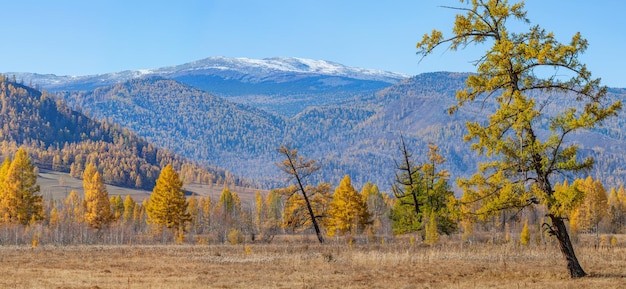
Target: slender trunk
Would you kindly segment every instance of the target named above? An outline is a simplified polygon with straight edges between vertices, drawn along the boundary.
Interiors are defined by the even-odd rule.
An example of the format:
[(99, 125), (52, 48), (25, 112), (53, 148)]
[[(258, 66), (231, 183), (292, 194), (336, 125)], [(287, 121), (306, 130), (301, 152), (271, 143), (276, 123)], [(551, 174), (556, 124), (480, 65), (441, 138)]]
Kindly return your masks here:
[(307, 195), (304, 190), (304, 189), (300, 183), (300, 186), (306, 203), (309, 214), (315, 230), (318, 240), (320, 243), (324, 243), (324, 239), (316, 219), (309, 200)]
[(586, 276), (585, 272), (582, 268), (576, 256), (568, 233), (564, 222), (563, 218), (552, 215), (549, 215), (553, 225), (551, 227), (552, 232), (558, 240), (560, 249), (567, 262), (567, 267), (569, 271), (571, 278), (577, 278)]

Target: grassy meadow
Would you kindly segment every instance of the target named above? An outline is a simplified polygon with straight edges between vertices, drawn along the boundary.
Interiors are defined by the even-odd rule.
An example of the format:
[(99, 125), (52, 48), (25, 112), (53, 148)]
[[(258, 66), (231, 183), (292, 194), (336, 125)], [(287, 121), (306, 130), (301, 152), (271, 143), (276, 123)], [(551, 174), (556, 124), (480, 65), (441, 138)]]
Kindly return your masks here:
[(510, 244), (499, 245), (485, 244), (464, 244), (450, 241), (430, 247), (398, 238), (391, 242), (378, 242), (374, 244), (354, 244), (333, 240), (323, 245), (316, 244), (312, 238), (293, 235), (291, 239), (279, 239), (270, 244), (137, 246), (133, 245), (107, 246), (72, 246), (58, 247), (46, 245), (33, 248), (25, 246), (4, 246), (0, 248), (0, 288), (238, 288), (560, 288), (624, 288), (626, 281), (626, 236), (619, 236), (621, 242), (611, 247), (597, 248), (590, 242), (577, 245), (578, 257), (589, 276), (575, 280), (569, 279), (564, 261), (555, 245), (525, 246)]

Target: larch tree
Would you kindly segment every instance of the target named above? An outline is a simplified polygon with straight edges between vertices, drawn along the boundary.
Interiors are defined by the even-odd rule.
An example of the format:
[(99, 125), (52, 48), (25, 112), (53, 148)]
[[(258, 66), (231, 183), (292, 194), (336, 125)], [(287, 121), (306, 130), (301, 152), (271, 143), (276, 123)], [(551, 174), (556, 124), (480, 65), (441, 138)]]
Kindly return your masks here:
[(114, 216), (111, 210), (111, 205), (106, 187), (103, 182), (101, 174), (97, 170), (96, 166), (90, 162), (86, 167), (83, 173), (83, 184), (85, 199), (84, 197), (85, 209), (85, 220), (89, 226), (99, 231), (101, 229), (109, 225), (114, 220)]
[(0, 167), (0, 221), (3, 222), (8, 223), (11, 218), (11, 214), (9, 210), (11, 201), (11, 199), (6, 193), (5, 186), (6, 178), (9, 168), (11, 164), (11, 159), (7, 156)]
[(42, 220), (45, 215), (43, 208), (43, 197), (39, 194), (40, 190), (40, 186), (36, 184), (37, 180), (37, 175), (35, 171), (35, 167), (27, 153), (22, 147), (16, 153), (2, 181), (2, 204), (4, 216), (4, 220), (10, 223), (18, 223), (23, 225), (27, 225), (32, 222)]
[[(313, 194), (309, 191), (307, 191), (308, 187), (305, 184), (305, 180), (312, 174), (320, 169), (315, 160), (310, 160), (298, 155), (298, 150), (282, 145), (278, 150), (279, 154), (283, 155), (285, 158), (282, 162), (278, 164), (279, 169), (286, 173), (289, 179), (296, 182), (295, 183), (294, 189), (291, 195), (300, 193), (306, 207), (306, 211), (308, 214), (308, 218), (314, 229), (319, 242), (324, 244), (324, 240), (318, 220), (322, 216), (316, 215), (313, 209), (311, 198)], [(285, 211), (287, 211), (287, 207), (286, 205)]]
[(360, 195), (352, 185), (350, 176), (346, 175), (335, 190), (330, 205), (330, 209), (328, 213), (329, 217), (327, 223), (327, 235), (332, 236), (350, 233), (354, 234), (362, 232), (367, 225), (371, 224), (371, 216), (364, 198)]
[(130, 223), (132, 222), (134, 209), (136, 203), (130, 195), (127, 195), (124, 200), (123, 204), (124, 210), (123, 216), (122, 216), (124, 223)]
[[(468, 133), (464, 138), (478, 154), (486, 158), (472, 177), (459, 180), (459, 185), (464, 191), (460, 204), (480, 203), (477, 210), (463, 213), (486, 216), (493, 215), (507, 209), (528, 207), (539, 203), (546, 206), (550, 223), (543, 226), (557, 239), (571, 278), (582, 277), (586, 275), (577, 258), (565, 224), (566, 217), (553, 209), (560, 207), (555, 197), (553, 184), (562, 173), (579, 173), (592, 167), (593, 159), (589, 158), (582, 160), (578, 158), (578, 147), (567, 138), (574, 132), (594, 128), (608, 118), (617, 115), (622, 103), (609, 101), (606, 96), (607, 88), (600, 85), (600, 79), (594, 78), (578, 57), (588, 48), (588, 42), (577, 32), (568, 44), (560, 43), (553, 34), (536, 25), (523, 32), (509, 31), (509, 20), (519, 20), (525, 24), (530, 24), (523, 2), (512, 4), (503, 0), (460, 1), (468, 4), (464, 7), (451, 7), (458, 11), (451, 36), (447, 37), (440, 31), (434, 30), (417, 43), (418, 55), (425, 57), (442, 45), (453, 51), (475, 44), (491, 45), (484, 55), (475, 61), (476, 73), (468, 76), (465, 88), (456, 92), (458, 103), (450, 108), (449, 112), (454, 113), (462, 106), (475, 102), (493, 107), (494, 111), (483, 121), (466, 122)], [(567, 100), (567, 105), (558, 105), (547, 111), (548, 106), (556, 100)], [(546, 97), (538, 97), (539, 92)]]
[(146, 208), (149, 223), (158, 226), (160, 231), (164, 228), (175, 230), (179, 239), (184, 233), (185, 223), (189, 222), (190, 217), (187, 211), (188, 202), (185, 197), (182, 187), (183, 184), (178, 175), (174, 170), (171, 164), (167, 164), (162, 170), (158, 178)]
[(598, 226), (602, 220), (606, 215), (608, 211), (608, 203), (606, 190), (599, 180), (594, 180), (590, 175), (585, 179), (576, 179), (572, 185), (580, 192), (584, 193), (584, 198), (579, 206), (578, 205), (569, 219), (577, 224), (577, 227), (580, 232), (589, 233), (593, 232), (598, 233)]
[(416, 166), (414, 160), (406, 145), (403, 138), (401, 138), (401, 146), (402, 160), (395, 163), (398, 170), (395, 183), (392, 187), (394, 195), (397, 199), (391, 212), (392, 228), (394, 233), (399, 234), (420, 231), (425, 239), (426, 230), (425, 225), (432, 214), (438, 227), (430, 227), (438, 232), (449, 234), (456, 230), (456, 223), (452, 220), (448, 207), (448, 202), (454, 195), (448, 184), (449, 173), (445, 170), (439, 170), (438, 167), (446, 161), (438, 152), (438, 147), (432, 144), (428, 145), (429, 150), (427, 154), (428, 161)]

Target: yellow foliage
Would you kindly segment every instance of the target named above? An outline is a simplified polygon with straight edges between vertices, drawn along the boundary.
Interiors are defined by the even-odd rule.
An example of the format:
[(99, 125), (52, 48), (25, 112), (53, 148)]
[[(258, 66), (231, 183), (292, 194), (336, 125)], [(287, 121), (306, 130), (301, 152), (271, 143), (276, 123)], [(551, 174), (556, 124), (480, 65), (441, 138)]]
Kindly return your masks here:
[(184, 230), (185, 223), (189, 222), (190, 217), (187, 211), (188, 204), (183, 191), (181, 182), (177, 173), (173, 169), (169, 163), (161, 172), (146, 207), (149, 223), (164, 226), (171, 229), (176, 229), (179, 233)]
[(528, 225), (528, 221), (526, 220), (524, 223), (523, 229), (522, 230), (520, 234), (520, 244), (526, 246), (529, 244), (530, 238), (530, 234)]
[(333, 236), (338, 233), (340, 234), (351, 233), (358, 233), (362, 232), (366, 225), (371, 223), (369, 211), (363, 197), (355, 190), (351, 183), (350, 177), (346, 175), (339, 185), (336, 189), (330, 205), (330, 209), (328, 213), (329, 217), (327, 228), (327, 233), (329, 236)]
[(114, 216), (111, 211), (111, 206), (107, 191), (102, 179), (101, 175), (93, 164), (88, 164), (83, 174), (83, 183), (85, 198), (85, 209), (84, 214), (86, 222), (93, 228), (100, 229), (106, 226), (113, 221)]

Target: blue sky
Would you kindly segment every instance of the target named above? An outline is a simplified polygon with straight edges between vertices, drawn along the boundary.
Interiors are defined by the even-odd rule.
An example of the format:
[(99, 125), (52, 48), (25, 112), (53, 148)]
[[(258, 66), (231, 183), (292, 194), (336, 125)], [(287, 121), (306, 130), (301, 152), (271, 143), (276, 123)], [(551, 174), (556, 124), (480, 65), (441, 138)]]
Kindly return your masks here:
[[(286, 56), (328, 60), (351, 66), (384, 70), (412, 75), (433, 71), (473, 71), (474, 67), (470, 64), (487, 47), (473, 48), (459, 52), (440, 50), (420, 62), (415, 53), (415, 45), (422, 35), (436, 28), (449, 33), (456, 11), (439, 7), (464, 5), (455, 0), (443, 1), (392, 0), (388, 1), (286, 0), (245, 1), (241, 0), (166, 1), (98, 0), (81, 1), (77, 0), (43, 1), (23, 0), (3, 3), (0, 13), (0, 23), (3, 28), (3, 39), (0, 48), (0, 71), (50, 73), (61, 75), (83, 75), (176, 65), (213, 56), (260, 58)], [(565, 43), (578, 30), (591, 44), (582, 59), (597, 78), (601, 77), (604, 84), (615, 87), (626, 87), (626, 56), (626, 26), (623, 21), (626, 2), (615, 0), (593, 1), (559, 1), (529, 0), (526, 4), (530, 21), (552, 32)]]

